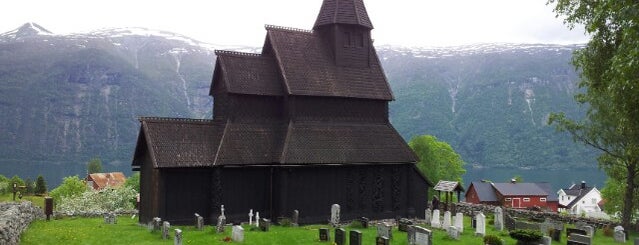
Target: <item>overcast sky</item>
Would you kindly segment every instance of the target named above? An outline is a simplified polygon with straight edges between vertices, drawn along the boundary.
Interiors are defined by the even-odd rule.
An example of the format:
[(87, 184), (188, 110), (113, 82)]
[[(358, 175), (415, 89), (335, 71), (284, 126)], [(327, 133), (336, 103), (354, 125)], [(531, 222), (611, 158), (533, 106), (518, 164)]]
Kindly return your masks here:
[[(265, 34), (264, 25), (268, 24), (306, 29), (311, 29), (323, 0), (181, 0), (177, 1), (161, 0), (120, 0), (98, 1), (76, 0), (12, 0), (4, 2), (0, 17), (0, 33), (12, 30), (27, 22), (35, 22), (57, 34), (84, 32), (103, 28), (120, 27), (142, 27), (178, 33), (205, 42), (222, 45), (239, 45), (262, 46)], [(551, 7), (546, 5), (546, 0), (365, 0), (366, 7), (375, 28), (372, 33), (376, 45), (385, 44), (409, 46), (445, 46), (492, 42), (531, 43), (583, 43), (587, 41), (582, 28), (570, 31), (560, 19), (556, 19)]]

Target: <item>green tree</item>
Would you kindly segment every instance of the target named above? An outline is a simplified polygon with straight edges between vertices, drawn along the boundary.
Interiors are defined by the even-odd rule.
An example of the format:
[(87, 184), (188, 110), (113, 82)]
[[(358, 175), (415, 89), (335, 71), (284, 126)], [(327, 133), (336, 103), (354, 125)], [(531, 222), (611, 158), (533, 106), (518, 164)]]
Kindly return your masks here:
[(47, 192), (47, 188), (46, 183), (42, 175), (39, 175), (36, 180), (35, 191), (34, 189), (35, 194), (40, 195), (42, 195), (46, 193)]
[(102, 171), (102, 163), (100, 159), (101, 158), (95, 157), (88, 162), (87, 166), (87, 170), (89, 174), (97, 173), (101, 173)]
[(139, 193), (140, 191), (140, 172), (134, 172), (130, 177), (126, 179), (124, 186), (132, 188), (134, 190)]
[(50, 191), (50, 195), (56, 203), (60, 202), (61, 198), (66, 197), (71, 197), (80, 195), (89, 189), (83, 180), (81, 180), (77, 175), (75, 176), (64, 177), (62, 184), (54, 189)]
[[(554, 4), (554, 10), (558, 16), (565, 16), (565, 23), (571, 28), (582, 24), (591, 38), (586, 47), (575, 52), (572, 62), (581, 73), (580, 87), (582, 92), (575, 96), (576, 101), (589, 107), (584, 120), (569, 119), (563, 114), (553, 114), (549, 119), (549, 123), (555, 123), (559, 130), (567, 131), (578, 141), (602, 151), (598, 159), (599, 166), (605, 170), (610, 178), (615, 178), (610, 183), (617, 181), (625, 183), (622, 206), (622, 226), (629, 227), (637, 207), (633, 199), (638, 187), (639, 167), (639, 105), (639, 44), (639, 2), (627, 0), (575, 1), (571, 0), (549, 0), (547, 4)], [(619, 197), (606, 197), (610, 199)]]
[(419, 158), (417, 165), (418, 168), (431, 182), (436, 183), (441, 180), (458, 181), (462, 185), (462, 176), (466, 171), (464, 168), (464, 162), (459, 154), (454, 151), (448, 143), (438, 140), (435, 136), (427, 135), (423, 135), (412, 138), (409, 145)]
[(30, 195), (34, 193), (35, 185), (34, 181), (32, 181), (32, 180), (28, 178), (24, 180), (25, 184), (24, 194), (28, 194)]
[(9, 179), (5, 176), (0, 174), (0, 194), (2, 194), (3, 195), (8, 193), (11, 192), (10, 187)]

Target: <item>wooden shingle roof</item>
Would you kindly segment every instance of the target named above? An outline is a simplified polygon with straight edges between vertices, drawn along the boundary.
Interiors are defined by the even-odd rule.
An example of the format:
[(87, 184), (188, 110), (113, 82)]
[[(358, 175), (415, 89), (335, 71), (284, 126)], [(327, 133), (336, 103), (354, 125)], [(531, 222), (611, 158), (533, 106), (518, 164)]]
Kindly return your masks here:
[(317, 18), (313, 30), (322, 25), (339, 24), (345, 24), (358, 25), (373, 29), (372, 24), (368, 16), (363, 0), (324, 0)]
[(258, 54), (245, 53), (230, 51), (215, 50), (217, 56), (216, 69), (222, 69), (214, 72), (221, 72), (224, 79), (225, 86), (229, 93), (257, 95), (263, 95), (280, 96), (284, 94), (283, 82), (280, 76), (275, 59), (271, 56), (265, 56)]
[(394, 99), (390, 87), (384, 74), (373, 46), (371, 44), (370, 51), (371, 56), (369, 67), (361, 68), (340, 66), (336, 65), (330, 48), (327, 43), (324, 43), (318, 34), (313, 32), (271, 26), (267, 26), (267, 42), (271, 45), (282, 76), (285, 87), (289, 95), (340, 97), (384, 100), (389, 101)]

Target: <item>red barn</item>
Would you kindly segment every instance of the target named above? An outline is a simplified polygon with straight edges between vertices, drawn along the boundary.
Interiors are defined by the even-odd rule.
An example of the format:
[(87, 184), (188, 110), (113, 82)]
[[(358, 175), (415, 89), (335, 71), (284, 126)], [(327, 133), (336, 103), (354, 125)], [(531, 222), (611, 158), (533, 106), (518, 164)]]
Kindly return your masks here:
[(521, 209), (538, 207), (556, 212), (558, 207), (558, 198), (551, 190), (551, 186), (547, 183), (518, 183), (514, 182), (506, 183), (498, 183), (472, 182), (468, 188), (466, 196), (466, 202), (480, 204), (486, 204)]

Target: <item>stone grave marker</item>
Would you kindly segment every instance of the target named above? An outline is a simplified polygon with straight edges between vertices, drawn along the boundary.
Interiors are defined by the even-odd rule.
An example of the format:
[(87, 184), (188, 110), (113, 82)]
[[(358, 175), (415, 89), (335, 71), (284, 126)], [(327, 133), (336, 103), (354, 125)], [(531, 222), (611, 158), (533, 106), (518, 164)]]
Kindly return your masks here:
[(169, 239), (170, 235), (169, 233), (170, 231), (170, 223), (168, 221), (164, 221), (162, 224), (162, 239), (165, 240)]
[(253, 218), (254, 216), (253, 209), (250, 209), (249, 214), (248, 212), (249, 220), (249, 225), (252, 225), (253, 223)]
[(486, 232), (486, 219), (485, 215), (481, 212), (479, 212), (475, 217), (476, 221), (476, 225), (475, 236), (485, 236)]
[(244, 240), (244, 229), (239, 225), (234, 225), (232, 229), (232, 240), (235, 242), (243, 242)]
[(441, 228), (442, 226), (441, 227), (440, 215), (440, 211), (437, 209), (436, 208), (433, 212), (432, 218), (431, 221), (431, 226), (435, 228)]
[(219, 233), (223, 233), (225, 231), (226, 219), (224, 215), (219, 215), (218, 218), (216, 228), (216, 232)]
[(408, 227), (407, 234), (407, 240), (409, 245), (414, 244), (415, 242), (415, 227), (412, 225)]
[(260, 219), (259, 212), (256, 212), (255, 221), (255, 226), (258, 227), (259, 227), (259, 221)]
[(554, 229), (554, 223), (548, 218), (546, 218), (544, 222), (540, 224), (540, 231), (545, 235), (550, 235), (552, 229)]
[(517, 228), (516, 225), (516, 220), (513, 218), (507, 213), (503, 214), (502, 213), (503, 220), (504, 224), (503, 222), (502, 228), (504, 227), (508, 230), (513, 230)]
[(573, 233), (568, 237), (567, 242), (568, 245), (591, 245), (591, 237), (584, 235)]
[(575, 228), (577, 229), (586, 230), (583, 227), (587, 225), (585, 222), (581, 221), (577, 221), (576, 223), (575, 221)]
[(451, 218), (451, 212), (449, 211), (445, 211), (444, 213), (442, 227), (440, 228), (447, 230), (452, 225)]
[(626, 235), (624, 231), (625, 230), (618, 230), (614, 232), (614, 238), (615, 242), (625, 243), (626, 241)]
[(561, 236), (562, 230), (556, 229), (552, 229), (551, 237), (553, 241), (555, 241), (559, 242), (561, 240)]
[(175, 229), (174, 232), (175, 232), (174, 239), (174, 245), (182, 245), (182, 230), (180, 229)]
[(460, 232), (458, 233), (463, 233), (463, 214), (459, 212), (454, 216), (453, 222), (454, 220), (453, 224), (457, 229)]
[(431, 225), (431, 220), (432, 212), (430, 208), (429, 208), (425, 210), (425, 219), (426, 225)]
[(336, 230), (335, 228), (335, 239), (334, 241), (336, 245), (345, 245), (346, 243), (346, 233), (345, 229), (341, 228), (337, 228)]
[(593, 237), (594, 235), (594, 228), (592, 226), (588, 225), (584, 226), (582, 226), (582, 229), (587, 232), (586, 233), (588, 236)]
[(501, 231), (503, 230), (504, 226), (504, 218), (503, 211), (501, 207), (496, 207), (494, 210), (494, 226), (496, 230)]
[(639, 245), (639, 238), (635, 238), (634, 241), (634, 245)]
[(460, 238), (460, 233), (457, 229), (457, 227), (453, 226), (449, 226), (449, 228), (447, 230), (448, 236), (453, 239), (455, 240), (459, 240)]
[(384, 236), (390, 239), (392, 239), (392, 226), (384, 222), (380, 223), (378, 223), (377, 228), (377, 236), (380, 237)]
[(398, 230), (400, 231), (407, 232), (409, 226), (414, 224), (413, 221), (410, 220), (405, 218), (401, 218), (398, 223)]
[(414, 226), (415, 235), (414, 238), (414, 245), (432, 245), (432, 232), (429, 230), (419, 226)]
[(203, 230), (204, 224), (203, 217), (201, 216), (197, 213), (195, 213), (195, 228), (198, 230)]
[(359, 231), (355, 230), (351, 230), (350, 232), (349, 239), (349, 245), (362, 245), (362, 233)]
[(330, 223), (333, 227), (337, 227), (339, 225), (340, 221), (340, 205), (338, 204), (333, 204), (331, 207), (331, 216)]
[(378, 237), (380, 236), (376, 237), (376, 243), (374, 244), (379, 245), (390, 245), (390, 239), (386, 237)]
[(320, 241), (330, 241), (330, 236), (329, 229), (327, 228), (320, 228), (319, 231), (319, 237)]
[(293, 210), (292, 215), (291, 221), (293, 226), (299, 226), (299, 211), (297, 210)]
[(155, 231), (160, 231), (161, 229), (162, 222), (161, 218), (157, 217), (154, 217), (152, 221), (152, 230)]
[(552, 244), (552, 240), (551, 237), (547, 236), (543, 236), (542, 239), (542, 244), (545, 245), (550, 245)]
[(259, 224), (259, 227), (261, 231), (265, 231), (265, 232), (269, 231), (271, 223), (271, 221), (272, 220), (263, 218)]
[(361, 224), (363, 228), (368, 228), (369, 219), (365, 217), (361, 217), (360, 216), (359, 221)]
[(578, 234), (586, 236), (587, 234), (587, 232), (583, 230), (579, 229), (567, 228), (566, 231), (566, 235), (569, 236), (572, 234)]
[(619, 231), (624, 231), (624, 228), (621, 226), (619, 225), (613, 228), (615, 229), (613, 230), (614, 232)]

